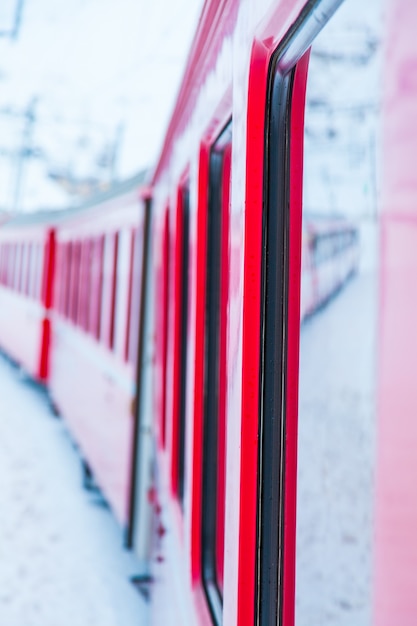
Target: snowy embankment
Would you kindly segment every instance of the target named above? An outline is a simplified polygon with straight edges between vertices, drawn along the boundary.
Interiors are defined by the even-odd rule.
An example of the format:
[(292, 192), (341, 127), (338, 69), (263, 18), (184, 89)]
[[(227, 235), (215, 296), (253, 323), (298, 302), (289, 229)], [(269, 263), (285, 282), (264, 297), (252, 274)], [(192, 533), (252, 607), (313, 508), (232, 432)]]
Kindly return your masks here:
[(145, 601), (128, 580), (136, 573), (134, 558), (122, 549), (122, 533), (98, 493), (84, 491), (81, 486), (80, 460), (62, 421), (53, 418), (45, 393), (10, 364), (0, 352), (0, 623), (10, 626), (123, 626), (147, 624)]

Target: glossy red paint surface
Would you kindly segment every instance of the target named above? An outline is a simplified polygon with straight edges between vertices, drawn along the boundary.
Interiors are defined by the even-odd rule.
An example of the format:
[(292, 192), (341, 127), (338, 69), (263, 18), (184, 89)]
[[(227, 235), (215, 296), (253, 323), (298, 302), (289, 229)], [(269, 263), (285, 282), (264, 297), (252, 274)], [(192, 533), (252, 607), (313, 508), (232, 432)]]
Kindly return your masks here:
[[(249, 58), (256, 27), (256, 40), (252, 48), (248, 87), (243, 81), (233, 93), (230, 82), (226, 99), (223, 91), (215, 96), (215, 87), (221, 84), (221, 73), (226, 71), (226, 57), (220, 62), (218, 56), (224, 42), (233, 33), (239, 9), (238, 2), (206, 4), (185, 73), (179, 97), (153, 181), (157, 197), (161, 188), (174, 192), (167, 182), (175, 172), (196, 155), (195, 148), (188, 152), (185, 140), (195, 107), (204, 110), (200, 97), (203, 92), (217, 119), (223, 119), (223, 126), (232, 112), (239, 136), (238, 147), (233, 157), (233, 171), (245, 168), (245, 188), (244, 213), (234, 209), (232, 219), (233, 231), (229, 245), (234, 251), (233, 272), (230, 288), (235, 294), (231, 303), (234, 318), (229, 318), (228, 333), (233, 337), (232, 350), (227, 363), (227, 384), (241, 389), (241, 402), (227, 406), (226, 421), (240, 421), (239, 438), (232, 438), (227, 444), (227, 464), (233, 471), (234, 480), (231, 493), (226, 489), (226, 500), (235, 503), (239, 511), (237, 526), (234, 513), (226, 520), (226, 536), (227, 572), (225, 624), (253, 625), (254, 615), (255, 550), (256, 528), (259, 374), (260, 276), (261, 259), (265, 109), (269, 61), (280, 40), (299, 13), (305, 2), (288, 0), (259, 9), (258, 14), (263, 20), (261, 25), (255, 21), (251, 24), (243, 17), (237, 37), (241, 45), (239, 58)], [(191, 305), (195, 316), (194, 379), (192, 421), (191, 486), (190, 510), (185, 509), (184, 530), (190, 526), (191, 579), (195, 586), (194, 605), (201, 623), (208, 619), (207, 608), (201, 588), (201, 466), (204, 364), (204, 336), (207, 187), (208, 181), (208, 158), (210, 143), (217, 136), (212, 128), (208, 133), (206, 125), (202, 129), (198, 168), (190, 167), (190, 184), (196, 188), (195, 222), (196, 252), (196, 272)], [(237, 298), (241, 298), (242, 268), (244, 273), (243, 318)], [(169, 341), (168, 369), (172, 372), (173, 360), (172, 345)], [(166, 201), (164, 197), (158, 209), (159, 201), (155, 201), (156, 212), (163, 212)], [(196, 126), (193, 122), (193, 142), (197, 139)], [(245, 242), (239, 236), (245, 228)], [(242, 150), (242, 135), (247, 143)]]
[(201, 89), (215, 65), (220, 49), (225, 37), (233, 32), (236, 22), (239, 6), (238, 0), (206, 0), (202, 12), (197, 29), (190, 51), (188, 60), (173, 114), (167, 132), (163, 148), (154, 175), (153, 184), (157, 183), (159, 177), (164, 168), (168, 166), (176, 140), (187, 126), (199, 96), (199, 89)]
[(417, 158), (417, 71), (415, 26), (417, 22), (417, 5), (406, 0), (395, 0), (388, 4), (384, 68), (383, 121), (382, 129), (383, 151), (381, 243), (379, 362), (378, 391), (378, 440), (376, 485), (374, 625), (387, 626), (396, 623), (408, 626), (416, 624), (417, 608), (416, 580), (417, 562), (417, 544), (415, 540), (417, 524), (417, 422), (416, 418), (417, 390), (415, 375), (417, 368), (417, 336), (416, 332), (417, 302), (414, 286), (417, 272), (417, 178), (415, 165)]
[(42, 328), (41, 353), (39, 371), (39, 379), (43, 381), (47, 381), (49, 377), (49, 361), (51, 333), (51, 325), (48, 313), (52, 307), (52, 302), (54, 287), (55, 276), (56, 256), (55, 231), (51, 229), (48, 233), (48, 238), (45, 247), (43, 277), (43, 295), (42, 299), (45, 312)]
[(255, 591), (258, 458), (260, 342), (261, 282), (262, 248), (262, 218), (264, 171), (264, 142), (267, 80), (270, 51), (259, 42), (255, 42), (252, 53), (249, 86), (247, 123), (246, 197), (243, 311), (242, 362), (242, 403), (240, 465), (239, 558), (237, 612), (237, 623), (246, 626), (252, 625), (255, 619), (254, 610)]
[[(245, 246), (243, 307), (242, 366), (242, 408), (240, 464), (239, 564), (237, 610), (237, 624), (247, 626), (254, 624), (254, 607), (257, 501), (258, 438), (259, 422), (260, 320), (261, 302), (262, 228), (266, 99), (270, 59), (280, 40), (302, 9), (304, 2), (282, 2), (273, 6), (260, 27), (253, 45), (249, 78), (247, 120)], [(297, 386), (298, 340), (297, 336), (299, 320), (297, 288), (299, 281), (299, 261), (297, 255), (300, 202), (302, 164), (296, 162), (302, 153), (299, 146), (302, 115), (300, 107), (302, 95), (301, 90), (295, 103), (296, 107), (292, 121), (296, 132), (291, 164), (294, 168), (291, 181), (294, 205), (291, 239), (295, 250), (290, 271), (295, 280), (294, 289), (290, 297), (290, 311), (293, 318), (290, 323), (289, 386)], [(284, 603), (285, 625), (291, 626), (293, 620), (295, 527), (295, 491), (294, 478), (290, 477), (287, 486), (288, 519), (285, 519), (287, 538), (291, 545), (285, 558)], [(293, 420), (288, 439), (288, 470), (293, 469), (296, 462), (296, 426), (294, 422), (297, 400), (291, 396), (295, 403), (289, 410), (289, 417)]]

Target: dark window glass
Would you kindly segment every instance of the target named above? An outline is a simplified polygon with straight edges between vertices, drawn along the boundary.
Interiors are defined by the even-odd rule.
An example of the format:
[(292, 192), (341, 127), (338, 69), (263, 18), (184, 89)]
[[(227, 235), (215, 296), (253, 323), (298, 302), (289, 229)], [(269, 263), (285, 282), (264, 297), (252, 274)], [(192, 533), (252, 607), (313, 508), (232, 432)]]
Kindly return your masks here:
[(98, 340), (100, 336), (100, 324), (101, 318), (100, 314), (102, 301), (103, 279), (103, 261), (104, 237), (100, 237), (92, 241), (91, 246), (91, 291), (89, 299), (89, 312), (88, 331)]
[(187, 365), (187, 340), (188, 316), (189, 268), (189, 215), (190, 211), (188, 186), (184, 186), (179, 190), (177, 221), (177, 248), (176, 317), (176, 353), (175, 390), (174, 409), (175, 413), (174, 420), (174, 439), (173, 443), (174, 449), (173, 460), (174, 464), (173, 471), (174, 486), (181, 504), (183, 504), (185, 471), (185, 443), (186, 421), (186, 387)]
[(216, 624), (222, 624), (224, 539), (225, 479), (225, 451), (226, 435), (225, 414), (226, 354), (226, 327), (228, 280), (228, 236), (230, 187), (231, 123), (212, 148), (210, 158), (208, 215), (207, 226), (207, 261), (206, 280), (205, 355), (204, 412), (203, 437), (203, 499), (202, 522), (202, 568), (204, 585), (213, 619)]

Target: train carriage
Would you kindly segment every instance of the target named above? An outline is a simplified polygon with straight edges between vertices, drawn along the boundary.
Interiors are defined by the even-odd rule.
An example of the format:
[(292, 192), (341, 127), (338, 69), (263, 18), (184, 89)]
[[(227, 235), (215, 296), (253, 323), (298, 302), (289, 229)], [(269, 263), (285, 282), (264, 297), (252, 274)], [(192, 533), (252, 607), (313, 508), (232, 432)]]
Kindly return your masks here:
[(85, 206), (67, 213), (56, 234), (56, 272), (51, 343), (51, 373), (49, 389), (54, 406), (67, 423), (81, 451), (87, 474), (91, 473), (123, 526), (127, 528), (129, 522), (132, 455), (133, 446), (137, 365), (142, 294), (141, 290), (146, 224), (146, 200), (141, 194), (140, 182), (144, 176), (140, 175)]
[(48, 382), (49, 370), (50, 316), (52, 301), (52, 287), (54, 271), (55, 238), (53, 225), (55, 218), (54, 214), (47, 214), (21, 217), (7, 220), (0, 232), (0, 347), (6, 352), (31, 376), (44, 384)]

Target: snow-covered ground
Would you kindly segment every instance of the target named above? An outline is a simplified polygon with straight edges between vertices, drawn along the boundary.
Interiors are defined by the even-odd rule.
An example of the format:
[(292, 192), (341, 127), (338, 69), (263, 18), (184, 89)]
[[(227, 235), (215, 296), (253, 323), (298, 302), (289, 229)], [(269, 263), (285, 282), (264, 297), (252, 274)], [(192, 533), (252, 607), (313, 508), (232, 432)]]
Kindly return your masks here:
[(0, 624), (7, 626), (144, 626), (148, 623), (146, 601), (129, 581), (137, 572), (134, 557), (122, 548), (122, 533), (99, 495), (84, 490), (81, 485), (81, 471), (79, 457), (62, 422), (52, 415), (45, 393), (5, 359), (0, 352)]
[(376, 323), (378, 302), (376, 272), (364, 271), (353, 277), (325, 308), (312, 316), (301, 328), (298, 456), (296, 626), (371, 626), (373, 510), (374, 506), (374, 474), (376, 421), (375, 388), (376, 366)]

